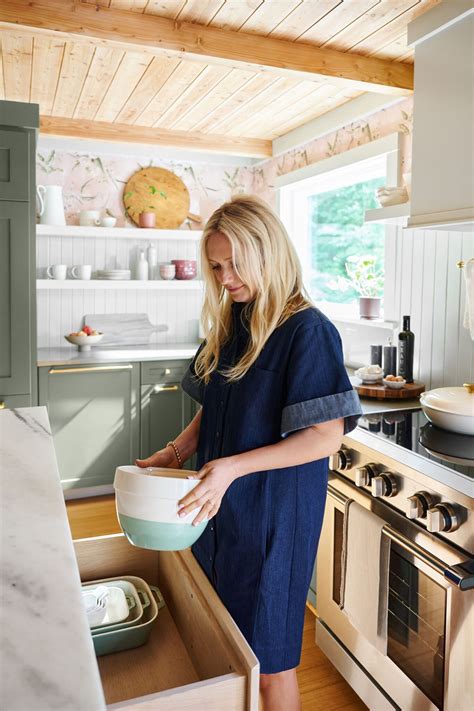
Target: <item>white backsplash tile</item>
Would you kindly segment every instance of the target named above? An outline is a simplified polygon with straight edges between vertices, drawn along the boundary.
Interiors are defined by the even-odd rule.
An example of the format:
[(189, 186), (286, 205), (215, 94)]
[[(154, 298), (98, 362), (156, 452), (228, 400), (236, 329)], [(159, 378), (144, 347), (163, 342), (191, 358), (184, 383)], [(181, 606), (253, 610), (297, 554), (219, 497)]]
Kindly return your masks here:
[[(58, 289), (51, 290), (43, 289), (37, 291), (38, 348), (65, 347), (64, 335), (77, 330), (83, 325), (83, 316), (88, 313), (147, 313), (152, 324), (166, 324), (170, 328), (167, 332), (153, 335), (150, 342), (163, 343), (197, 342), (202, 297), (199, 291), (175, 290), (171, 289), (158, 290)], [(91, 264), (93, 272), (105, 268), (133, 268), (140, 249), (146, 250), (149, 243), (145, 240), (102, 238), (55, 237), (37, 236), (37, 278), (46, 279), (46, 267), (52, 264), (66, 264), (69, 268), (77, 264)], [(198, 255), (198, 243), (182, 240), (155, 241), (158, 262), (167, 262), (173, 259), (196, 259)]]

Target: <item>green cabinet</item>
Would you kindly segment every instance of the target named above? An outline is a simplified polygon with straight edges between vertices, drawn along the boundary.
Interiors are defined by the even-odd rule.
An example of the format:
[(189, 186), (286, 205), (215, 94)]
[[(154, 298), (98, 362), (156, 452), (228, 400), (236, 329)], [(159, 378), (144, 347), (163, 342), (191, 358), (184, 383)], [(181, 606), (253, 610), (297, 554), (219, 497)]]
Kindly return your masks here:
[[(140, 443), (140, 457), (145, 458), (165, 446), (167, 442), (174, 439), (187, 425), (195, 415), (196, 409), (192, 400), (181, 388), (181, 380), (188, 366), (188, 361), (157, 361), (141, 363), (141, 410)], [(186, 463), (186, 469), (192, 469), (194, 458)]]
[(11, 407), (15, 402), (25, 406), (36, 404), (36, 313), (35, 236), (35, 150), (39, 114), (37, 105), (18, 102), (0, 101), (0, 335), (0, 407)]
[(32, 350), (30, 322), (30, 313), (31, 293), (29, 279), (29, 271), (28, 234), (29, 226), (28, 205), (20, 202), (0, 201), (0, 374), (0, 392), (2, 396), (29, 393), (31, 388), (31, 356)]
[(39, 367), (39, 404), (47, 407), (52, 430), (62, 486), (64, 490), (113, 484), (116, 466), (132, 464), (139, 455), (139, 364), (123, 363), (98, 365)]
[(30, 198), (30, 186), (29, 175), (31, 167), (30, 158), (30, 152), (34, 150), (34, 143), (31, 147), (31, 134), (27, 131), (17, 130), (13, 128), (0, 128), (0, 189), (1, 199), (27, 202)]

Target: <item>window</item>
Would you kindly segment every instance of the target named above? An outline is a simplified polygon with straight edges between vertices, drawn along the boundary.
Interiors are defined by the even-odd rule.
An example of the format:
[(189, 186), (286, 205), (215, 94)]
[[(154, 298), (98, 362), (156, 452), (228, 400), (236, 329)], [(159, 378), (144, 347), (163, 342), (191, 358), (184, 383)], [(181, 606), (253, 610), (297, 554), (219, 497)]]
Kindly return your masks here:
[(280, 215), (295, 245), (302, 264), (304, 284), (313, 302), (324, 312), (333, 317), (357, 318), (359, 294), (350, 282), (346, 268), (347, 259), (372, 255), (375, 259), (375, 271), (382, 275), (380, 292), (366, 295), (384, 296), (384, 270), (386, 280), (393, 278), (390, 264), (385, 264), (386, 244), (386, 228), (384, 224), (364, 221), (365, 211), (379, 207), (375, 198), (377, 186), (397, 184), (398, 143), (395, 135), (368, 144), (277, 178), (276, 185), (279, 189)]

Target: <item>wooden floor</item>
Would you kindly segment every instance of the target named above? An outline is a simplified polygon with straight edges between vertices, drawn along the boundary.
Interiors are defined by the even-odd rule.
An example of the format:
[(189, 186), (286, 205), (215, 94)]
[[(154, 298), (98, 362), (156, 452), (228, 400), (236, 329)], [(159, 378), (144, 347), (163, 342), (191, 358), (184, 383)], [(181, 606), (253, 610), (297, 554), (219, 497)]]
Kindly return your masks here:
[[(315, 644), (315, 616), (309, 607), (306, 611), (301, 662), (297, 670), (299, 686), (301, 694), (303, 711), (362, 711), (367, 708)], [(121, 532), (116, 516), (113, 495), (66, 502), (67, 511), (73, 539), (108, 535)]]

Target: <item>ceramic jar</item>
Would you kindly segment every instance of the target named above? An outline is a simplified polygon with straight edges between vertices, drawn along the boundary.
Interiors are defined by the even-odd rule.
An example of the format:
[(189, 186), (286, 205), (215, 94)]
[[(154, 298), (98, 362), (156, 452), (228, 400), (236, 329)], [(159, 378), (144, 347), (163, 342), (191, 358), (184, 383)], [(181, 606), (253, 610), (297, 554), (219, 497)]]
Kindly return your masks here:
[(172, 260), (172, 264), (176, 266), (176, 279), (181, 280), (189, 280), (195, 278), (197, 273), (197, 263), (195, 260), (191, 260), (175, 259), (177, 260)]
[(159, 265), (159, 273), (161, 278), (165, 280), (171, 280), (175, 278), (176, 268), (174, 264), (168, 263), (163, 263)]

